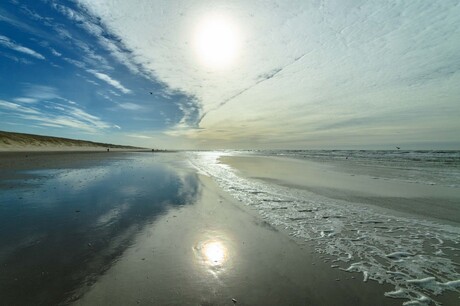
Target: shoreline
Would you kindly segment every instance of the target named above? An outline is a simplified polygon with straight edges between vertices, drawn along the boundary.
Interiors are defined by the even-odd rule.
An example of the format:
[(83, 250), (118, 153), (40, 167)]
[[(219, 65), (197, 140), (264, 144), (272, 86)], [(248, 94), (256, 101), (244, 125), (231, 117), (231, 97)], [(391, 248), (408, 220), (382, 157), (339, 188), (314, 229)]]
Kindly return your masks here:
[(43, 149), (44, 148), (38, 147), (12, 148), (4, 148), (0, 147), (0, 154), (13, 153), (44, 153), (42, 154), (49, 153), (66, 153), (66, 152), (70, 153), (93, 152), (107, 152), (108, 148), (111, 152), (135, 152), (139, 151), (141, 152), (145, 151), (147, 152), (152, 150), (150, 149), (145, 149), (141, 148), (137, 149), (115, 148), (109, 147), (70, 147), (72, 146), (66, 147), (61, 146), (59, 147), (51, 147)]
[(434, 221), (439, 221), (458, 226), (460, 225), (460, 192), (459, 188), (440, 186), (434, 186), (394, 180), (381, 179), (377, 176), (358, 175), (337, 171), (334, 166), (328, 164), (284, 157), (244, 156), (223, 156), (218, 160), (222, 163), (231, 167), (244, 177), (290, 188), (305, 190), (332, 199), (369, 205), (379, 210), (408, 217), (416, 216)]
[[(308, 244), (299, 245), (289, 236), (270, 225), (219, 187), (211, 178), (196, 174), (196, 170), (183, 166), (184, 154), (153, 155), (129, 154), (86, 154), (90, 159), (79, 159), (84, 155), (65, 154), (37, 155), (36, 164), (44, 157), (43, 169), (47, 169), (47, 176), (40, 179), (40, 184), (19, 184), (28, 180), (20, 177), (14, 180), (12, 189), (1, 188), (4, 197), (0, 204), (0, 210), (21, 209), (7, 219), (14, 232), (16, 222), (23, 224), (20, 228), (23, 233), (10, 232), (20, 236), (9, 242), (9, 246), (2, 249), (0, 260), (7, 263), (0, 286), (3, 299), (13, 305), (23, 300), (48, 301), (56, 304), (72, 302), (76, 305), (126, 304), (199, 304), (230, 305), (233, 297), (241, 305), (278, 305), (282, 304), (297, 305), (309, 304), (322, 305), (368, 305), (377, 302), (381, 305), (400, 305), (402, 300), (387, 298), (382, 294), (391, 287), (370, 281), (364, 284), (361, 274), (345, 272), (331, 267), (332, 263), (326, 257), (318, 256)], [(128, 207), (150, 209), (153, 195), (158, 196), (162, 185), (157, 181), (169, 178), (176, 175), (182, 186), (177, 191), (183, 202), (177, 207), (168, 202), (160, 205), (161, 211), (141, 223), (131, 218), (142, 218), (147, 214), (129, 213)], [(47, 266), (47, 255), (57, 257), (59, 253), (77, 262), (79, 254), (84, 254), (83, 264), (61, 263), (58, 257)], [(60, 210), (71, 210), (54, 221), (35, 223), (36, 214), (28, 215), (38, 209), (43, 210), (39, 218), (52, 218)], [(212, 250), (210, 256), (206, 250), (209, 242), (223, 245), (223, 251)], [(99, 188), (89, 202), (83, 198), (97, 182)], [(88, 232), (92, 227), (79, 227), (93, 219), (101, 224)], [(127, 228), (113, 236), (111, 228), (120, 230), (120, 224)], [(45, 288), (58, 280), (60, 285), (49, 291)], [(125, 193), (128, 187), (140, 189), (135, 194)], [(163, 169), (156, 175), (146, 175), (151, 169)], [(27, 288), (29, 295), (14, 295)], [(97, 202), (97, 197), (108, 197), (109, 201)], [(19, 245), (15, 246), (16, 242), (28, 241), (26, 247)], [(28, 258), (26, 270), (21, 258)], [(55, 170), (49, 170), (47, 162), (53, 164)], [(106, 210), (100, 211), (102, 203), (108, 205)], [(37, 267), (41, 272), (42, 277), (35, 276)], [(50, 227), (48, 235), (41, 226)], [(165, 186), (174, 187), (175, 179)], [(149, 191), (153, 186), (159, 186), (157, 191)], [(57, 245), (53, 246), (56, 237), (60, 237)], [(39, 227), (27, 235), (27, 230)], [(19, 172), (30, 166), (22, 165)], [(51, 192), (53, 200), (46, 200)], [(69, 272), (59, 276), (60, 270)], [(61, 223), (64, 228), (53, 228)], [(35, 193), (42, 194), (39, 201)], [(36, 286), (43, 287), (45, 291), (39, 290)], [(22, 164), (22, 156), (17, 163)], [(75, 180), (69, 180), (74, 174)]]
[[(357, 175), (349, 175), (348, 181), (342, 185), (346, 173), (336, 171), (335, 167), (281, 157), (269, 157), (220, 154), (210, 154), (204, 156), (197, 164), (218, 181), (220, 185), (255, 211), (269, 223), (285, 229), (281, 230), (299, 244), (307, 244), (313, 246), (316, 252), (340, 264), (344, 270), (358, 272), (366, 279), (395, 286), (384, 295), (410, 300), (412, 304), (424, 299), (450, 306), (458, 297), (460, 278), (458, 250), (460, 229), (458, 219), (458, 201), (444, 202), (448, 207), (442, 207), (439, 202), (443, 195), (438, 186), (414, 185), (406, 189), (407, 183), (398, 183), (401, 189), (395, 190), (388, 188), (396, 183), (362, 176), (355, 181)], [(424, 198), (425, 203), (421, 203), (416, 190), (423, 190), (427, 193), (438, 188), (437, 198)], [(378, 185), (382, 187), (377, 194), (372, 193)], [(453, 187), (449, 197), (457, 195)], [(330, 184), (331, 189), (324, 188), (321, 184)], [(405, 198), (399, 193), (405, 193), (413, 198)], [(364, 190), (356, 190), (357, 186)], [(422, 210), (417, 216), (417, 210)]]
[[(194, 304), (230, 305), (233, 297), (239, 305), (328, 305), (368, 305), (374, 303), (381, 305), (400, 305), (400, 300), (385, 297), (384, 292), (390, 290), (391, 286), (378, 284), (374, 282), (363, 282), (360, 275), (331, 268), (331, 262), (315, 253), (309, 245), (300, 245), (278, 229), (269, 225), (223, 190), (210, 178), (200, 174), (201, 196), (197, 203), (193, 206), (168, 214), (150, 230), (153, 234), (169, 236), (172, 241), (166, 244), (153, 240), (147, 235), (139, 236), (136, 251), (132, 250), (109, 271), (88, 292), (72, 304), (78, 306), (109, 304), (126, 305), (135, 299), (132, 295), (133, 291), (142, 292), (143, 298), (137, 299), (141, 305), (143, 302), (175, 305)], [(214, 264), (207, 261), (201, 253), (209, 241), (222, 243), (225, 249), (222, 263)], [(139, 264), (133, 263), (144, 255), (149, 262), (146, 273), (140, 271)], [(174, 270), (179, 279), (174, 278), (175, 289), (169, 286), (171, 275), (163, 275), (163, 269)], [(183, 263), (183, 255), (193, 261), (198, 260), (198, 266), (192, 269)], [(127, 275), (135, 279), (132, 286), (127, 284), (122, 278)], [(152, 280), (150, 275), (161, 273), (163, 280)], [(151, 254), (152, 250), (156, 253), (160, 253), (162, 258), (155, 260)], [(160, 292), (169, 292), (170, 296), (166, 301)], [(195, 270), (205, 269), (206, 276), (196, 276), (202, 272)], [(201, 297), (196, 297), (196, 291), (201, 292)], [(213, 290), (211, 297), (206, 293)], [(187, 296), (187, 301), (183, 301), (183, 296)]]

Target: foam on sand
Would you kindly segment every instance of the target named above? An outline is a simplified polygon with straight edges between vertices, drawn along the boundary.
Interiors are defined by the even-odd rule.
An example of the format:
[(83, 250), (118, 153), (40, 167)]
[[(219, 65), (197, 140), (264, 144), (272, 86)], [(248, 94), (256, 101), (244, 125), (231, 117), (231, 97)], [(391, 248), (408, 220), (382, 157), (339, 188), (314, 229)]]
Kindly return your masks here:
[(386, 297), (406, 299), (403, 305), (426, 305), (430, 303), (440, 305), (435, 296), (447, 290), (457, 291), (460, 285), (460, 275), (457, 271), (458, 265), (451, 258), (460, 251), (460, 229), (454, 226), (434, 223), (434, 222), (385, 214), (370, 207), (349, 202), (325, 197), (303, 190), (295, 189), (243, 178), (227, 165), (218, 163), (219, 157), (231, 154), (220, 152), (189, 153), (189, 160), (199, 171), (215, 179), (221, 187), (243, 203), (254, 209), (270, 224), (286, 230), (300, 242), (305, 241), (314, 245), (316, 251), (329, 259), (335, 265), (339, 265), (343, 271), (362, 273), (364, 281), (372, 280), (382, 284), (386, 283), (394, 286), (396, 290), (387, 292)]

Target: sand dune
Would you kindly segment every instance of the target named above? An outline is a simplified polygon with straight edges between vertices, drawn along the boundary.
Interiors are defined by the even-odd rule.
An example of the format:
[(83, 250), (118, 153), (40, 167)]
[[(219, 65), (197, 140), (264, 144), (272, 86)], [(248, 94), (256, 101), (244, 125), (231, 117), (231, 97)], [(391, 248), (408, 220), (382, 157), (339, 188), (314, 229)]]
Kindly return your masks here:
[(119, 145), (72, 139), (39, 135), (28, 134), (8, 132), (0, 131), (0, 151), (97, 151), (108, 148), (116, 150), (126, 150), (143, 149), (138, 147)]

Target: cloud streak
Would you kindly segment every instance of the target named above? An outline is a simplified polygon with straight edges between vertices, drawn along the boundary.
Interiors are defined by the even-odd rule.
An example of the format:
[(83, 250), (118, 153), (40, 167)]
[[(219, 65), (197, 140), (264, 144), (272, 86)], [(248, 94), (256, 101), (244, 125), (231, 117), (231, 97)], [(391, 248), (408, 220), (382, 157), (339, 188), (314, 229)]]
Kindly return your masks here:
[(236, 98), (263, 82), (271, 79), (280, 73), (285, 69), (294, 64), (301, 59), (307, 55), (303, 53), (303, 55), (295, 59), (290, 63), (285, 66), (284, 67), (275, 69), (267, 73), (262, 75), (255, 83), (246, 88), (243, 89), (232, 96), (229, 96), (231, 97), (225, 99), (219, 103), (213, 108), (210, 109), (202, 114), (198, 121), (198, 126), (204, 118), (208, 113), (216, 110), (223, 106), (229, 102)]
[(45, 57), (39, 53), (31, 49), (18, 44), (4, 35), (0, 35), (0, 45), (4, 47), (21, 53), (26, 54), (40, 60), (45, 60)]
[(134, 138), (147, 139), (152, 139), (152, 137), (144, 135), (138, 134), (126, 134), (126, 136)]
[(4, 100), (0, 100), (0, 113), (2, 110), (9, 116), (13, 116), (19, 119), (29, 121), (33, 121), (42, 126), (65, 128), (70, 128), (75, 130), (79, 130), (84, 132), (93, 133), (99, 132), (106, 129), (115, 128), (119, 129), (119, 126), (107, 123), (96, 116), (92, 115), (77, 107), (53, 103), (48, 103), (47, 105), (50, 111), (41, 110), (36, 107), (25, 106)]
[[(116, 1), (94, 0), (76, 0), (63, 2), (43, 1), (16, 5), (9, 0), (0, 9), (0, 23), (7, 26), (0, 36), (0, 61), (5, 75), (14, 74), (14, 78), (3, 78), (0, 108), (4, 122), (18, 121), (27, 126), (65, 127), (64, 131), (77, 130), (95, 133), (119, 128), (114, 122), (123, 126), (123, 133), (116, 134), (133, 142), (140, 138), (126, 135), (140, 135), (162, 138), (166, 143), (199, 148), (303, 148), (351, 144), (358, 145), (415, 140), (426, 143), (439, 141), (460, 143), (451, 132), (459, 130), (460, 62), (457, 57), (460, 52), (460, 7), (456, 0), (388, 3), (375, 0), (351, 1), (273, 1), (269, 0), (239, 1), (178, 0), (174, 2), (162, 1), (154, 4), (147, 0)], [(215, 66), (205, 65), (197, 47), (197, 29), (217, 16), (231, 25), (239, 46), (230, 64)]]
[(103, 81), (117, 89), (126, 94), (131, 93), (131, 90), (125, 87), (118, 81), (112, 78), (108, 75), (97, 71), (92, 69), (89, 69), (86, 71), (92, 74), (99, 79)]
[[(189, 103), (182, 101), (178, 106), (183, 116), (168, 134), (183, 136), (210, 147), (214, 144), (227, 147), (250, 145), (269, 147), (279, 142), (286, 146), (306, 146), (310, 143), (329, 145), (341, 135), (367, 135), (367, 131), (374, 133), (377, 139), (401, 139), (419, 126), (418, 120), (408, 120), (404, 114), (418, 112), (433, 131), (419, 136), (433, 139), (443, 128), (438, 125), (440, 117), (445, 122), (460, 127), (455, 116), (460, 113), (458, 102), (459, 91), (452, 85), (460, 80), (460, 62), (457, 55), (460, 51), (460, 8), (454, 0), (426, 4), (403, 2), (392, 4), (375, 1), (310, 2), (250, 1), (234, 1), (209, 5), (208, 1), (180, 1), (174, 4), (163, 3), (152, 9), (150, 1), (136, 0), (131, 3), (79, 0), (91, 15), (99, 17), (105, 29), (120, 39), (145, 71), (171, 88), (190, 95)], [(202, 66), (193, 49), (194, 30), (197, 24), (216, 13), (223, 15), (239, 28), (241, 51), (233, 66), (222, 71), (209, 69)], [(353, 139), (357, 143), (370, 143), (370, 136)], [(391, 113), (391, 120), (384, 119)]]
[(126, 103), (118, 103), (118, 106), (123, 109), (127, 110), (136, 111), (143, 109), (143, 107), (137, 104), (129, 102), (124, 102)]
[(26, 107), (18, 104), (3, 100), (0, 100), (0, 108), (1, 108), (19, 113), (32, 114), (40, 114), (40, 113), (37, 109), (30, 107)]
[[(109, 39), (105, 29), (99, 22), (97, 18), (88, 14), (86, 10), (77, 11), (62, 4), (52, 3), (52, 7), (70, 20), (72, 20), (78, 26), (97, 39), (99, 44), (105, 49), (120, 63), (129, 69), (133, 73), (148, 78), (145, 72), (140, 70), (140, 68), (133, 59), (131, 52), (124, 47), (119, 40)], [(86, 44), (86, 46), (80, 41), (74, 41), (77, 46), (81, 48), (91, 59), (103, 62), (107, 69), (108, 63), (104, 58), (98, 58), (90, 48)], [(59, 33), (67, 39), (73, 39), (68, 32), (63, 32), (63, 29), (56, 29)]]

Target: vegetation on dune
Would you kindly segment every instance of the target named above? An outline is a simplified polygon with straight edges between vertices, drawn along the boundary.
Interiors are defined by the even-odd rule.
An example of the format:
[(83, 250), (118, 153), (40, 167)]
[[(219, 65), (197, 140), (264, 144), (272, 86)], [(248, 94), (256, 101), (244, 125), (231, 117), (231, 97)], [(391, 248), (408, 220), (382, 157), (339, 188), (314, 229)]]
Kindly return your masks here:
[(108, 148), (131, 149), (142, 149), (137, 147), (94, 142), (90, 141), (80, 140), (66, 138), (38, 135), (19, 133), (0, 131), (0, 145), (7, 146), (19, 145), (22, 146), (45, 146), (49, 145), (54, 146), (63, 146), (67, 147), (71, 146), (76, 147), (103, 147)]

